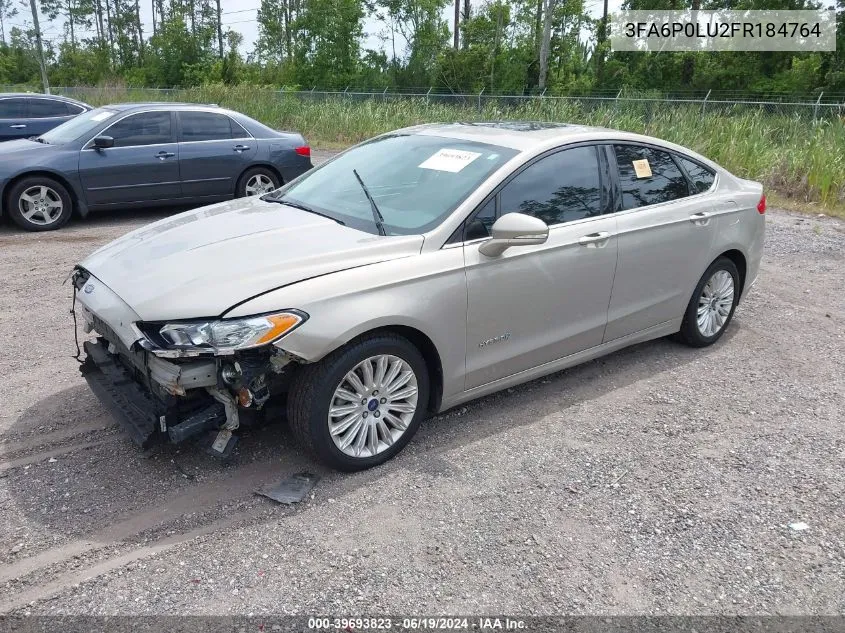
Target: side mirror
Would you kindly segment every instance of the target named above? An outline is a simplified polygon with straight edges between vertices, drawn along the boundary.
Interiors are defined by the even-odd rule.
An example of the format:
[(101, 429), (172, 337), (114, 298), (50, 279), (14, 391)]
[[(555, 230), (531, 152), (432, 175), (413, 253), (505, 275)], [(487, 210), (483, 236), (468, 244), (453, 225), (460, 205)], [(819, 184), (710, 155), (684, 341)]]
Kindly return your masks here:
[(99, 136), (94, 138), (94, 147), (97, 149), (103, 149), (112, 148), (115, 142), (113, 137), (107, 136)]
[(484, 255), (490, 257), (499, 257), (508, 247), (543, 244), (547, 241), (549, 232), (548, 225), (538, 218), (519, 213), (507, 213), (496, 220), (491, 229), (491, 238), (479, 247), (479, 251)]

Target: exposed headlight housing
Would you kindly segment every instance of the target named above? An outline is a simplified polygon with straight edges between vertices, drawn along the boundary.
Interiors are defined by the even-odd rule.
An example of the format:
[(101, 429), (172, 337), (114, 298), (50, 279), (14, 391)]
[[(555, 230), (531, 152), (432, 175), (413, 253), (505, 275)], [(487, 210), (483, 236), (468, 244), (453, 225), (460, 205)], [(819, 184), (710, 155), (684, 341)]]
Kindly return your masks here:
[(158, 334), (170, 349), (206, 351), (221, 355), (258, 347), (272, 343), (294, 330), (308, 318), (307, 314), (296, 310), (289, 310), (277, 313), (241, 318), (168, 323), (158, 329)]

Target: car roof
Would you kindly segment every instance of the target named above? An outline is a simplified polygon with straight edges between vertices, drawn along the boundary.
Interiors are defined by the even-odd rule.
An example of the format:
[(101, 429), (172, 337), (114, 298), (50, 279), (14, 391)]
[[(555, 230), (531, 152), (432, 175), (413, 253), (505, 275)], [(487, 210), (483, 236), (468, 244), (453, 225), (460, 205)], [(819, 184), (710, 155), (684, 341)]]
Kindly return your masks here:
[(585, 141), (626, 140), (651, 143), (669, 148), (674, 147), (692, 154), (688, 149), (676, 146), (664, 140), (607, 128), (565, 123), (530, 121), (491, 121), (487, 122), (465, 122), (421, 125), (399, 130), (395, 133), (416, 134), (434, 136), (499, 145), (520, 151), (528, 151), (546, 148), (569, 142)]
[(119, 103), (102, 106), (107, 109), (118, 111), (127, 111), (136, 109), (155, 110), (163, 109), (174, 110), (195, 109), (228, 111), (215, 104), (207, 104), (176, 102), (134, 102), (132, 103)]

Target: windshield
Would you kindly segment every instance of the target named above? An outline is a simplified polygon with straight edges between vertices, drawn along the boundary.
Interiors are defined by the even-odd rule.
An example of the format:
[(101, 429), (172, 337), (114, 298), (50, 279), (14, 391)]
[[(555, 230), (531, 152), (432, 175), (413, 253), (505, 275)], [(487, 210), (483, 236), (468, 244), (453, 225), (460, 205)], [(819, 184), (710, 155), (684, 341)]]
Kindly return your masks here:
[(385, 232), (389, 235), (423, 233), (437, 226), (476, 188), (495, 170), (517, 154), (515, 150), (493, 145), (434, 136), (414, 135), (396, 135), (376, 139), (351, 150), (309, 174), (281, 192), (281, 199), (305, 206), (359, 229), (378, 234), (372, 206), (356, 176), (356, 170), (384, 220)]
[(60, 145), (74, 141), (83, 136), (93, 132), (99, 125), (116, 114), (116, 111), (100, 108), (82, 114), (60, 125), (48, 132), (42, 135), (40, 139), (50, 144)]

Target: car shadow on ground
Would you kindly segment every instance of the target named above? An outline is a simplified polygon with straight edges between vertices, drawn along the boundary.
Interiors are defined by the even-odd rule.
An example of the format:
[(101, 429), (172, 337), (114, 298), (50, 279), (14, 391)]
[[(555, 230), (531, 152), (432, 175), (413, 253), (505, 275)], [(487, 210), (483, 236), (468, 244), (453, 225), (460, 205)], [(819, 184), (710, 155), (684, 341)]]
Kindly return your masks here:
[[(293, 473), (308, 471), (322, 476), (313, 504), (340, 496), (406, 469), (427, 477), (450, 473), (447, 451), (537, 421), (553, 413), (565, 420), (568, 410), (590, 402), (603, 394), (678, 368), (707, 354), (708, 350), (692, 350), (664, 338), (625, 349), (605, 357), (478, 400), (425, 421), (407, 449), (385, 465), (361, 473), (342, 474), (329, 471), (298, 450), (284, 422), (244, 430), (232, 459), (222, 463), (204, 452), (204, 447), (196, 443), (158, 447), (145, 456), (129, 440), (80, 379), (79, 384), (42, 400), (24, 412), (0, 439), (0, 472), (17, 514), (40, 543), (33, 543), (30, 552), (57, 545), (71, 538), (103, 543), (146, 541), (160, 532), (170, 534), (185, 520), (192, 526), (248, 510), (273, 508), (272, 502), (254, 495), (255, 491)], [(726, 345), (740, 328), (736, 321), (721, 343)]]

